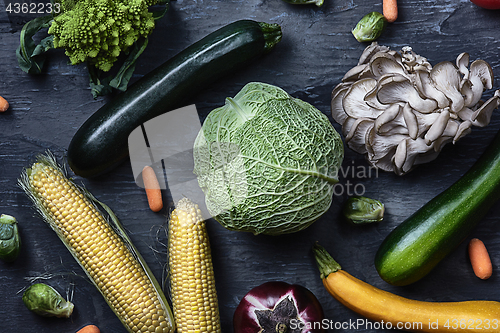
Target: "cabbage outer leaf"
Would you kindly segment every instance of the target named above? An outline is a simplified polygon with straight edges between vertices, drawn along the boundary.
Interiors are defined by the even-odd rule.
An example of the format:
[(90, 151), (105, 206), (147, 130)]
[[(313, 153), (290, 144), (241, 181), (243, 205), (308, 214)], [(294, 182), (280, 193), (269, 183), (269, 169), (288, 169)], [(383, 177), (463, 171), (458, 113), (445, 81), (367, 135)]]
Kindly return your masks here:
[(275, 235), (299, 231), (309, 226), (328, 210), (332, 201), (334, 184), (338, 182), (338, 173), (343, 157), (343, 145), (339, 135), (326, 116), (310, 104), (290, 96), (283, 89), (267, 84), (254, 82), (248, 84), (233, 98), (227, 98), (225, 105), (212, 111), (206, 119), (196, 139), (194, 146), (194, 172), (198, 177), (198, 183), (204, 192), (208, 210), (224, 227), (234, 230)]

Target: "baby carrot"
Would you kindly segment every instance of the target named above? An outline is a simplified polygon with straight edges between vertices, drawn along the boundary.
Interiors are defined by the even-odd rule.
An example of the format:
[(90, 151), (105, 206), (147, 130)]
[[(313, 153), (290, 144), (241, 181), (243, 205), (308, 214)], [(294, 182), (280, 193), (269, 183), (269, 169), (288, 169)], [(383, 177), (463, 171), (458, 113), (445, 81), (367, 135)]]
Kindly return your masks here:
[(80, 329), (77, 333), (100, 333), (100, 331), (98, 327), (94, 325), (88, 325)]
[(163, 207), (161, 192), (160, 188), (159, 183), (154, 170), (149, 166), (145, 166), (143, 169), (142, 174), (144, 185), (146, 192), (150, 209), (154, 212), (160, 211)]
[(473, 270), (476, 276), (483, 280), (489, 278), (492, 274), (492, 264), (489, 255), (485, 246), (483, 242), (477, 238), (473, 238), (470, 242), (468, 248), (469, 256)]
[(0, 97), (0, 112), (5, 112), (9, 108), (9, 104), (6, 99), (1, 96)]
[(383, 14), (387, 21), (391, 23), (397, 20), (398, 14), (397, 0), (383, 0)]

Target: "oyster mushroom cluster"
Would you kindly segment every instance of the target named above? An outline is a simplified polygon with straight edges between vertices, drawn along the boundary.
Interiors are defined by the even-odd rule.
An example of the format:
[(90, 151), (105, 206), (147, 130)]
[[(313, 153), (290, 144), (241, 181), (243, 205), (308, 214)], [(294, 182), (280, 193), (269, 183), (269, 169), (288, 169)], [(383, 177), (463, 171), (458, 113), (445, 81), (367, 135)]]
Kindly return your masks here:
[(500, 90), (495, 92), (494, 96), (485, 102), (481, 100), (483, 92), (493, 87), (493, 74), (490, 65), (482, 60), (476, 60), (469, 64), (469, 55), (465, 53), (460, 54), (454, 63), (447, 61), (439, 63), (433, 66), (423, 57), (414, 53), (407, 45), (399, 53), (374, 42), (365, 49), (360, 58), (357, 66), (348, 71), (332, 93), (332, 118), (341, 125), (347, 146), (357, 152), (366, 155), (370, 164), (383, 170), (402, 175), (409, 171), (416, 165), (434, 160), (446, 143), (455, 142), (470, 132), (472, 126), (484, 127), (490, 122), (491, 114), (500, 104)]

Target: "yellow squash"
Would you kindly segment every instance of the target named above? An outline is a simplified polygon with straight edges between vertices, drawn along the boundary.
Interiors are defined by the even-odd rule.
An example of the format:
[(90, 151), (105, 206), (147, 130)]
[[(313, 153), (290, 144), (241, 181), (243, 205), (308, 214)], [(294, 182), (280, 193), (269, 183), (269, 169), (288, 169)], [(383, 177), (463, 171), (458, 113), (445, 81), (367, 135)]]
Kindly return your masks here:
[(382, 323), (384, 328), (398, 329), (413, 332), (428, 332), (432, 333), (457, 332), (463, 333), (470, 332), (496, 333), (500, 332), (500, 302), (492, 301), (435, 302), (430, 302), (408, 299), (377, 288), (362, 281), (342, 270), (340, 266), (329, 254), (324, 248), (316, 244), (313, 250), (320, 271), (324, 286), (331, 295), (341, 303), (350, 309), (377, 323)]

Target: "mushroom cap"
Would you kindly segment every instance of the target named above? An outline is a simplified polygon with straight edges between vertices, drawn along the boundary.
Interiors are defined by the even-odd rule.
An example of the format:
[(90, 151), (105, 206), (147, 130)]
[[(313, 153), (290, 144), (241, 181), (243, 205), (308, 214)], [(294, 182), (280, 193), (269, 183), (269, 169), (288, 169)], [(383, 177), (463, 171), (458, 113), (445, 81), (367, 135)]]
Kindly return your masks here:
[(463, 76), (462, 80), (468, 80), (469, 76), (469, 72), (468, 68), (469, 64), (469, 58), (470, 58), (468, 53), (463, 52), (457, 57), (456, 62), (456, 67), (457, 67), (459, 71)]
[(404, 76), (399, 74), (395, 74), (390, 77), (386, 76), (385, 80), (380, 80), (377, 90), (377, 96), (380, 102), (384, 104), (400, 103), (409, 104), (414, 109), (424, 113), (428, 113), (434, 111), (437, 107), (437, 103), (435, 100), (422, 98), (410, 80)]
[(405, 76), (408, 74), (403, 65), (392, 55), (388, 53), (378, 52), (371, 59), (369, 64), (371, 73), (376, 78), (380, 77), (386, 74), (399, 74)]
[[(375, 130), (379, 133), (389, 132), (394, 126), (396, 123), (396, 126), (402, 126), (405, 124), (401, 120), (399, 125), (395, 121), (401, 113), (402, 108), (401, 105), (395, 103), (390, 106), (381, 114), (375, 119), (374, 126)], [(386, 124), (388, 126), (384, 129), (383, 129)]]
[(376, 88), (377, 82), (374, 78), (365, 78), (357, 81), (350, 86), (348, 90), (345, 94), (342, 100), (342, 106), (346, 114), (351, 117), (358, 118), (364, 118), (375, 119), (381, 114), (381, 110), (372, 107), (365, 102), (364, 98), (368, 93)]
[(364, 64), (368, 64), (373, 55), (379, 52), (389, 52), (390, 48), (386, 46), (379, 45), (376, 41), (374, 41), (364, 49), (364, 50), (358, 61), (358, 65)]
[(450, 111), (446, 109), (443, 109), (436, 120), (431, 126), (425, 135), (424, 138), (427, 145), (431, 145), (431, 143), (439, 139), (444, 133), (450, 119)]
[(464, 106), (465, 101), (460, 91), (460, 84), (461, 80), (460, 75), (456, 67), (451, 62), (447, 61), (443, 61), (434, 66), (430, 72), (430, 78), (434, 83), (436, 88), (445, 94), (450, 101), (451, 101), (451, 105), (450, 105), (452, 112), (456, 113), (460, 111)]
[(466, 135), (470, 133), (471, 131), (472, 122), (468, 120), (461, 122), (457, 131), (454, 137), (453, 138), (453, 144), (454, 144), (461, 138)]
[(414, 110), (408, 102), (403, 108), (403, 116), (406, 126), (408, 130), (408, 135), (409, 135), (411, 139), (415, 140), (418, 136), (419, 132), (418, 120)]
[(476, 77), (480, 78), (483, 85), (485, 89), (492, 89), (493, 83), (493, 72), (491, 67), (486, 61), (478, 59), (478, 60), (473, 61), (471, 65), (470, 66), (470, 78), (475, 77)]
[(367, 134), (372, 130), (373, 126), (373, 120), (365, 118), (360, 118), (355, 121), (351, 127), (349, 132), (346, 136), (345, 140), (350, 148), (359, 153), (363, 154), (367, 153), (366, 140)]
[(491, 89), (493, 84), (493, 75), (492, 70), (489, 64), (482, 60), (475, 60), (471, 65), (469, 73), (468, 78), (464, 83), (462, 88), (462, 92), (465, 96), (465, 106), (470, 107), (474, 107), (481, 99), (483, 92), (487, 89)]
[(443, 92), (437, 89), (434, 84), (430, 77), (430, 73), (428, 71), (416, 70), (415, 75), (414, 81), (418, 90), (422, 95), (423, 97), (435, 100), (437, 103), (438, 108), (444, 108), (450, 105), (450, 101)]
[(492, 114), (494, 110), (500, 106), (500, 100), (499, 93), (498, 89), (494, 96), (489, 99), (480, 106), (471, 116), (471, 120), (473, 124), (479, 127), (484, 127), (488, 125), (491, 119)]
[(345, 112), (342, 103), (342, 101), (346, 93), (349, 89), (349, 87), (342, 84), (338, 84), (332, 92), (331, 109), (331, 113), (332, 117), (335, 121), (341, 125), (343, 125), (345, 121), (348, 116)]
[(355, 82), (356, 80), (371, 76), (369, 65), (367, 64), (361, 64), (352, 68), (347, 72), (346, 73), (342, 79), (342, 82)]

